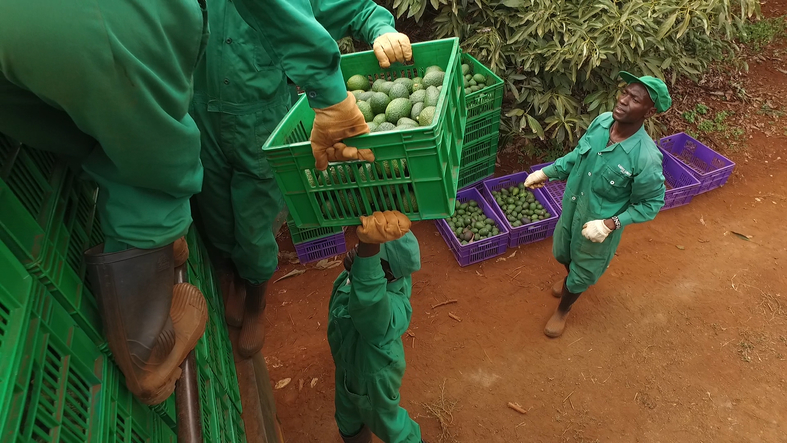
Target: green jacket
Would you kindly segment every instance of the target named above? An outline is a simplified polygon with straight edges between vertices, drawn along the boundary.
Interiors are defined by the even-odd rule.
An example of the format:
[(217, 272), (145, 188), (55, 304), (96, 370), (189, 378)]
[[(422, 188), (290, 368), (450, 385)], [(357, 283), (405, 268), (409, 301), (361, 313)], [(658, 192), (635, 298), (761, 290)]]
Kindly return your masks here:
[[(542, 170), (550, 179), (567, 180), (563, 201), (563, 210), (554, 233), (553, 244), (553, 253), (559, 262), (570, 266), (566, 286), (571, 293), (581, 293), (597, 281), (609, 265), (619, 243), (624, 227), (632, 223), (639, 223), (652, 220), (664, 204), (665, 188), (661, 153), (643, 128), (624, 141), (608, 146), (610, 128), (613, 123), (612, 113), (605, 113), (595, 119), (575, 149)], [(594, 243), (581, 236), (583, 224), (593, 220), (610, 218), (617, 215), (622, 229), (614, 230), (603, 243)]]
[(286, 80), (288, 76), (305, 91), (312, 107), (322, 108), (338, 103), (346, 98), (346, 88), (339, 65), (340, 55), (336, 40), (348, 36), (371, 43), (380, 35), (387, 32), (395, 32), (393, 15), (370, 0), (280, 0), (263, 2), (259, 0), (208, 0), (210, 36), (205, 54), (195, 74), (195, 104), (208, 105), (208, 111), (235, 114), (250, 114), (268, 106), (291, 101)]
[[(343, 271), (335, 281), (329, 306), (328, 339), (336, 365), (357, 376), (371, 375), (388, 368), (392, 377), (401, 379), (405, 365), (403, 347), (401, 337), (409, 327), (412, 311), (410, 300), (412, 289), (411, 274), (420, 269), (420, 254), (417, 238), (410, 232), (400, 239), (381, 245), (380, 253), (371, 257), (355, 257), (351, 272)], [(387, 282), (380, 259), (387, 261), (396, 280)]]

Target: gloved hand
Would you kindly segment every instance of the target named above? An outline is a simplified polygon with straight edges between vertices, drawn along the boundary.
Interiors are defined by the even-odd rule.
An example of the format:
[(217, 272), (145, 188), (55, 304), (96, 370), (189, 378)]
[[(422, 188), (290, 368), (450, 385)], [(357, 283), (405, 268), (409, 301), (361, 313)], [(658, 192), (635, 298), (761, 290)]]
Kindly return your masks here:
[(329, 162), (338, 162), (354, 160), (362, 160), (370, 162), (373, 162), (375, 158), (373, 152), (369, 149), (363, 149), (359, 150), (353, 147), (349, 147), (343, 143), (337, 143), (326, 149), (327, 158)]
[(402, 63), (412, 60), (412, 48), (408, 37), (404, 34), (396, 32), (382, 34), (374, 41), (373, 48), (381, 68), (389, 68), (393, 62), (398, 62)]
[(380, 244), (398, 239), (405, 235), (410, 230), (411, 222), (407, 216), (398, 211), (387, 211), (381, 212), (377, 211), (370, 216), (360, 216), (362, 226), (358, 227), (356, 232), (360, 241), (369, 244)]
[(548, 178), (542, 170), (538, 170), (530, 174), (529, 174), (524, 184), (525, 187), (533, 189), (539, 188), (543, 187), (548, 180)]
[[(355, 97), (349, 91), (347, 98), (341, 102), (324, 109), (314, 109), (316, 115), (311, 135), (311, 142), (313, 154), (315, 158), (315, 168), (321, 171), (326, 170), (329, 161), (327, 150), (332, 147), (339, 142), (347, 138), (368, 133), (369, 129), (361, 112), (357, 106)], [(358, 158), (354, 157), (346, 160)]]
[(582, 235), (589, 240), (596, 243), (602, 243), (612, 231), (611, 229), (606, 226), (604, 220), (594, 220), (588, 222), (583, 225)]

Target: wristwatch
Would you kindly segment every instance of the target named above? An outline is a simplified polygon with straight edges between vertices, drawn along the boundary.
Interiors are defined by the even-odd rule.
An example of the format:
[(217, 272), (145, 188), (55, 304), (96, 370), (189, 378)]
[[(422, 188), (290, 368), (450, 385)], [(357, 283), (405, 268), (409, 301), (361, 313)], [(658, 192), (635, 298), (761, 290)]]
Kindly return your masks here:
[(621, 225), (617, 216), (612, 216), (611, 219), (614, 222), (615, 226), (615, 230), (620, 229), (621, 227)]

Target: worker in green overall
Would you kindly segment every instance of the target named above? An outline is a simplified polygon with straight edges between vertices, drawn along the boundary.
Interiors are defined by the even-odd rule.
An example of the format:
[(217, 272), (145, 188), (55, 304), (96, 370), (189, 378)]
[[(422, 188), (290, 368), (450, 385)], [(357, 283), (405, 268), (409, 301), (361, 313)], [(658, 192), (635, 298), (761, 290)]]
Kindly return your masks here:
[(422, 443), (420, 427), (400, 405), (399, 391), (405, 369), (404, 349), (401, 337), (409, 327), (412, 311), (410, 300), (412, 289), (412, 274), (420, 269), (420, 252), (417, 240), (410, 230), (410, 219), (396, 211), (385, 211), (361, 218), (363, 224), (356, 230), (360, 242), (344, 258), (344, 270), (335, 281), (329, 303), (328, 340), (335, 365), (335, 418), (344, 443), (372, 443), (372, 432), (385, 443)]
[[(80, 168), (100, 186), (97, 208), (106, 242), (86, 253), (86, 260), (109, 346), (131, 392), (147, 404), (159, 403), (171, 395), (183, 361), (204, 331), (207, 314), (205, 299), (196, 287), (186, 284), (174, 285), (174, 268), (185, 261), (189, 252), (182, 238), (192, 223), (188, 199), (200, 190), (203, 176), (198, 129), (188, 112), (192, 94), (193, 72), (208, 40), (207, 12), (202, 0), (66, 2), (50, 0), (7, 0), (0, 3), (0, 132), (32, 147), (52, 151)], [(354, 102), (350, 104), (338, 64), (340, 53), (326, 30), (304, 33), (315, 21), (296, 1), (279, 0), (259, 3), (260, 42), (268, 48), (277, 47), (276, 60), (289, 72), (303, 70), (302, 64), (321, 75), (300, 79), (318, 110), (320, 127), (338, 128), (336, 132), (318, 131), (313, 134), (315, 157), (325, 163), (328, 149), (347, 136), (369, 130)]]
[[(277, 268), (278, 250), (275, 233), (282, 223), (277, 216), (286, 207), (270, 166), (261, 147), (293, 104), (287, 75), (301, 86), (326, 75), (325, 68), (316, 69), (312, 64), (286, 75), (284, 67), (277, 63), (262, 44), (256, 31), (244, 21), (233, 3), (225, 0), (208, 0), (210, 35), (205, 56), (195, 72), (195, 91), (191, 112), (201, 132), (202, 158), (205, 174), (202, 192), (196, 196), (208, 240), (221, 257), (219, 270), (226, 299), (225, 317), (229, 326), (242, 327), (238, 342), (240, 355), (249, 357), (257, 353), (263, 345), (265, 295), (267, 283)], [(307, 38), (321, 38), (322, 44), (337, 47), (335, 40), (348, 36), (374, 44), (381, 67), (389, 67), (392, 62), (403, 62), (411, 58), (410, 42), (405, 35), (395, 32), (393, 15), (370, 0), (312, 0), (306, 15), (316, 19), (300, 30)], [(323, 106), (318, 100), (307, 95), (313, 106)], [(342, 100), (349, 98), (345, 88), (341, 95)], [(373, 160), (370, 152), (362, 153), (366, 159)], [(345, 103), (357, 110), (353, 99)], [(346, 159), (359, 158), (351, 153)]]
[(553, 287), (553, 295), (560, 298), (559, 305), (545, 327), (545, 335), (558, 338), (564, 331), (568, 313), (579, 296), (598, 280), (607, 268), (618, 246), (624, 227), (633, 223), (642, 223), (653, 219), (664, 204), (665, 188), (662, 163), (663, 156), (643, 127), (645, 120), (670, 108), (671, 100), (667, 87), (662, 80), (647, 76), (638, 78), (626, 72), (619, 73), (627, 85), (619, 97), (613, 112), (600, 115), (593, 121), (575, 149), (549, 166), (528, 176), (524, 185), (533, 188), (542, 187), (548, 179), (567, 180), (563, 201), (563, 210), (554, 233), (553, 253), (558, 262), (566, 267), (568, 276)]

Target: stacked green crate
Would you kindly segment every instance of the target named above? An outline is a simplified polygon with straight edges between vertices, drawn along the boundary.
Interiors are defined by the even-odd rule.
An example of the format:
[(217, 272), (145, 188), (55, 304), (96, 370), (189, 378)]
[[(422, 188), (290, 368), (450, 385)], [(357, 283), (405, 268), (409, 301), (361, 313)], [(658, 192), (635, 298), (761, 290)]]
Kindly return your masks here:
[(198, 383), (202, 416), (204, 440), (214, 442), (246, 442), (244, 424), (240, 415), (242, 408), (231, 343), (224, 320), (223, 300), (218, 280), (213, 271), (207, 252), (193, 225), (187, 236), (190, 251), (188, 266), (189, 281), (201, 290), (207, 302), (209, 313), (205, 333), (198, 343), (195, 351), (197, 363)]
[(463, 75), (481, 75), (486, 79), (485, 87), (476, 91), (466, 90), (465, 103), (467, 110), (467, 117), (459, 175), (459, 188), (463, 188), (473, 185), (490, 176), (494, 173), (498, 144), (500, 121), (504, 84), (503, 80), (469, 54), (462, 54), (462, 63), (470, 68), (463, 70)]
[(119, 371), (58, 301), (36, 277), (32, 277), (6, 246), (0, 243), (0, 266), (4, 271), (4, 278), (0, 280), (0, 347), (3, 357), (0, 363), (0, 442), (25, 442), (38, 441), (71, 443), (94, 442), (105, 443), (176, 442), (175, 433), (160, 417), (133, 397), (127, 389)]
[(78, 172), (71, 170), (64, 162), (58, 162), (53, 154), (26, 147), (0, 135), (0, 231), (0, 239), (32, 275), (39, 279), (93, 341), (97, 344), (103, 343), (100, 319), (95, 299), (83, 282), (85, 268), (81, 257), (83, 251), (101, 241), (100, 229), (95, 218), (96, 187), (78, 179)]

